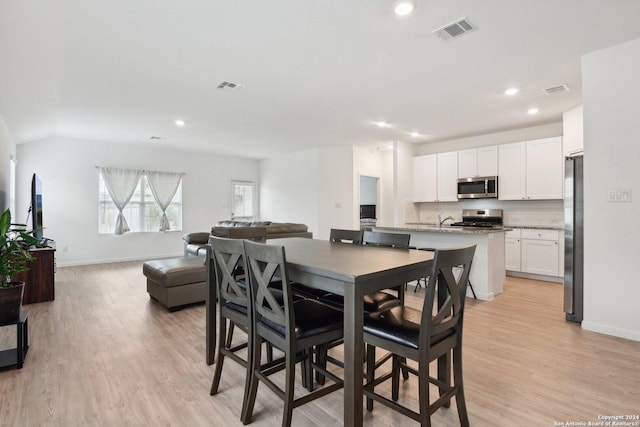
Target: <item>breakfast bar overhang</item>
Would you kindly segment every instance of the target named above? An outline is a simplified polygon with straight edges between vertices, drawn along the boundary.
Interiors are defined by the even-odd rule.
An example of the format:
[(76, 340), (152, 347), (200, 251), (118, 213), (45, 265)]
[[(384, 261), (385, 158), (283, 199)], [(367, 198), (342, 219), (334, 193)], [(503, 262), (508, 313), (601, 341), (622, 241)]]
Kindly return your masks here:
[[(376, 231), (407, 233), (411, 234), (410, 245), (416, 248), (453, 248), (477, 244), (476, 252), (474, 257), (469, 279), (477, 298), (481, 300), (490, 301), (497, 295), (502, 293), (506, 276), (505, 269), (505, 230), (501, 228), (480, 228), (427, 225), (428, 224), (405, 224), (404, 226), (392, 227), (379, 226), (372, 229)], [(466, 296), (473, 297), (470, 287)]]

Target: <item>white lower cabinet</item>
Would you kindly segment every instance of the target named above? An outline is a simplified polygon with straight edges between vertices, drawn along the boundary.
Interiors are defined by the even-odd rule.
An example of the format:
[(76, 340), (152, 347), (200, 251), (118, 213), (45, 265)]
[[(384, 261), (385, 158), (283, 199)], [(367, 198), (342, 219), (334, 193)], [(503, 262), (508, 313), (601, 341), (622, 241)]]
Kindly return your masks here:
[(505, 235), (505, 269), (511, 271), (521, 271), (521, 245), (520, 241), (521, 235), (521, 229), (514, 229), (509, 231)]
[(505, 270), (541, 275), (559, 277), (563, 276), (563, 266), (561, 266), (563, 247), (562, 234), (559, 230), (537, 229), (515, 229), (505, 234)]

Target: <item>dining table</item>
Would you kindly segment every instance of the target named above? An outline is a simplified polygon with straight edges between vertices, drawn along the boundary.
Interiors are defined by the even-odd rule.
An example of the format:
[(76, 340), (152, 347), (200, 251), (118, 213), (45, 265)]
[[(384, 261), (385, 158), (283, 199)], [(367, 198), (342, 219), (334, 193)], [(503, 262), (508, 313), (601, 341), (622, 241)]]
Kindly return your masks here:
[[(399, 289), (401, 299), (405, 283), (429, 276), (434, 256), (433, 252), (410, 249), (397, 249), (332, 242), (324, 240), (294, 237), (267, 240), (266, 244), (284, 246), (290, 280), (315, 288), (341, 295), (344, 299), (344, 426), (361, 426), (363, 422), (363, 373), (364, 347), (363, 335), (364, 309), (363, 296), (388, 288)], [(210, 286), (207, 307), (207, 362), (212, 364), (215, 347), (215, 304), (208, 303), (215, 300), (215, 286)]]

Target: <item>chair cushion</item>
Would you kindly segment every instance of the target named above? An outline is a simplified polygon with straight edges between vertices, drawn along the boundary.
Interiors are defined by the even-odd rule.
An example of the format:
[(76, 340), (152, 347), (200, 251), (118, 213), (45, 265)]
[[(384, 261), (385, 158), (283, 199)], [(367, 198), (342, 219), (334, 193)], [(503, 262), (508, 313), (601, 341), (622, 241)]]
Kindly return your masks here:
[[(340, 311), (312, 299), (303, 299), (293, 303), (295, 322), (295, 333), (296, 339), (302, 339), (306, 337), (315, 335), (343, 328), (343, 313)], [(285, 336), (285, 327), (266, 318), (259, 320), (266, 326), (272, 329), (283, 337)]]
[[(420, 325), (422, 318), (422, 312), (407, 306), (397, 306), (390, 309), (373, 313), (365, 317), (364, 322), (364, 332), (381, 337), (387, 340), (401, 344), (418, 350), (419, 342)], [(431, 343), (433, 344), (453, 334), (454, 330), (432, 337)]]
[[(365, 313), (370, 313), (389, 309), (400, 304), (400, 300), (395, 296), (385, 292), (375, 292), (377, 293), (369, 294), (364, 296), (364, 309)], [(343, 296), (330, 293), (327, 293), (319, 299), (323, 302), (340, 309), (344, 306), (344, 298)]]

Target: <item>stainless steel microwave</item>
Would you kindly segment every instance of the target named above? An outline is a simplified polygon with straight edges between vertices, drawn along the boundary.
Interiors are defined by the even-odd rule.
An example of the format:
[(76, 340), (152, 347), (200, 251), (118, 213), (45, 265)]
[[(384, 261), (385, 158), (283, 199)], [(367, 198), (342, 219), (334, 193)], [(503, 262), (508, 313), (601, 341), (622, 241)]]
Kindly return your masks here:
[(498, 176), (489, 176), (487, 177), (475, 177), (458, 179), (457, 189), (458, 199), (494, 198), (498, 197)]

